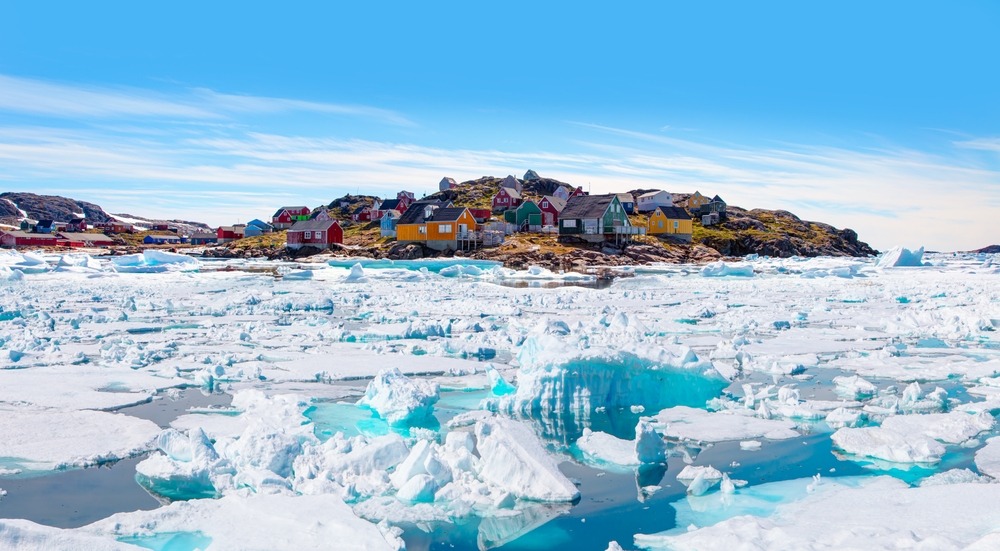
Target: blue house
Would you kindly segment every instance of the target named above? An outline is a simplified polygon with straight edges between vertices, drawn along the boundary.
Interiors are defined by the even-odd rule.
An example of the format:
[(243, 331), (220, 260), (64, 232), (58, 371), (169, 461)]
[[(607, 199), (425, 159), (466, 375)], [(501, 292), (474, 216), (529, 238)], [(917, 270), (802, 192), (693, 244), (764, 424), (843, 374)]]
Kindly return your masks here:
[(397, 210), (386, 210), (384, 213), (380, 221), (380, 233), (381, 237), (396, 237), (396, 229), (397, 223), (401, 215)]
[[(274, 227), (270, 224), (258, 219), (254, 219), (247, 223), (247, 229), (249, 230), (250, 227), (255, 227), (260, 229), (262, 233), (269, 233), (274, 231)], [(248, 232), (246, 235), (250, 235)]]
[(35, 226), (35, 233), (44, 233), (46, 234), (51, 233), (55, 230), (55, 224), (53, 220), (39, 220)]
[(182, 237), (175, 235), (147, 235), (143, 240), (143, 244), (152, 244), (156, 245), (169, 244), (178, 244), (182, 243)]

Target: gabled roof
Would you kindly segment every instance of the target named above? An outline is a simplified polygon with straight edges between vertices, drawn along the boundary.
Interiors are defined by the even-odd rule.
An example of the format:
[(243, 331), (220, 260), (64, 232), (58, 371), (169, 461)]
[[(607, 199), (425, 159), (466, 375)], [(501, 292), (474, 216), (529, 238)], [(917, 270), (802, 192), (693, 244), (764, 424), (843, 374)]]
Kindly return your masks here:
[(712, 199), (711, 201), (714, 202), (724, 202), (720, 197), (719, 195), (715, 195)]
[(78, 224), (86, 221), (85, 220), (84, 218), (73, 218), (67, 223), (72, 224)]
[(521, 199), (522, 197), (520, 192), (513, 188), (509, 187), (501, 187), (497, 194), (504, 192), (511, 197), (515, 199)]
[(145, 236), (150, 239), (159, 240), (173, 240), (180, 241), (181, 239), (179, 236), (171, 234), (170, 235), (156, 234), (152, 234), (152, 235)]
[(388, 199), (383, 201), (380, 206), (380, 210), (391, 210), (399, 208), (400, 199)]
[(561, 213), (566, 207), (567, 200), (559, 197), (551, 196), (544, 196), (543, 199), (548, 201), (552, 205), (556, 211)]
[(457, 183), (455, 179), (450, 177), (445, 177), (439, 182), (439, 187), (441, 184), (456, 185), (456, 182)]
[(366, 210), (371, 210), (371, 206), (369, 205), (361, 205), (356, 208), (352, 213), (353, 214), (361, 214)]
[(329, 230), (332, 226), (340, 224), (335, 220), (317, 220), (313, 219), (306, 221), (298, 221), (288, 230), (289, 232), (296, 231), (294, 232), (303, 231), (324, 231)]
[(669, 219), (684, 220), (689, 220), (692, 218), (684, 208), (678, 207), (665, 207), (661, 206), (656, 209), (660, 211)]
[(435, 210), (429, 221), (438, 222), (448, 222), (457, 221), (467, 209), (464, 207), (449, 207), (447, 208), (439, 208)]
[(54, 225), (54, 221), (50, 219), (46, 219), (42, 220), (39, 220), (36, 224), (36, 226), (50, 226)]
[(258, 219), (254, 219), (247, 223), (247, 226), (254, 226), (258, 227), (262, 229), (267, 229), (272, 227), (270, 224)]
[(424, 214), (424, 208), (427, 206), (433, 206), (439, 209), (450, 207), (451, 201), (429, 200), (423, 200), (412, 203), (403, 214), (398, 221), (399, 224), (420, 224), (425, 221)]
[(517, 179), (513, 175), (509, 175), (500, 182), (500, 186), (503, 187), (513, 188), (520, 185)]
[(200, 232), (196, 232), (188, 236), (192, 239), (217, 239), (217, 233)]
[(647, 197), (653, 197), (662, 193), (668, 193), (662, 190), (655, 190), (657, 191), (653, 191), (642, 194), (639, 196), (640, 198)]
[(634, 203), (635, 199), (631, 193), (617, 193), (616, 195), (621, 203)]
[(283, 212), (281, 211), (290, 210), (288, 211), (295, 210), (304, 210), (308, 212), (310, 209), (305, 206), (285, 206), (278, 209), (275, 213), (272, 218), (277, 217)]
[(572, 197), (568, 200), (565, 208), (560, 214), (560, 219), (587, 219), (600, 218), (605, 212), (616, 197), (613, 193), (604, 195), (581, 195)]

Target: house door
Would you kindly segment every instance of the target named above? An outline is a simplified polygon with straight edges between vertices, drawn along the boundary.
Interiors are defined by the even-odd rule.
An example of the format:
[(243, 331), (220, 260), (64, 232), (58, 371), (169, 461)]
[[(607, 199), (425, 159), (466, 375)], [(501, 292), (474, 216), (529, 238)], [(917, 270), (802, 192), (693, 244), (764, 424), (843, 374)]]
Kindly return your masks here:
[(555, 225), (554, 222), (554, 217), (553, 213), (543, 213), (543, 215), (544, 225), (549, 226)]
[(458, 232), (459, 236), (465, 236), (468, 232), (468, 228), (467, 224), (458, 224)]

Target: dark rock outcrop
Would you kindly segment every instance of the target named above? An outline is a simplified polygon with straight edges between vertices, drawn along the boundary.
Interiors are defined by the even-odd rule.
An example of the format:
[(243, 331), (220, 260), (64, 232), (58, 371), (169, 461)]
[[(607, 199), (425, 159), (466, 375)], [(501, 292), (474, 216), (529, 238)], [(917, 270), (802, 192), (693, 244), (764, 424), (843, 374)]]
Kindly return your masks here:
[(0, 219), (11, 224), (19, 223), (22, 217), (18, 209), (25, 212), (30, 219), (37, 220), (53, 220), (59, 222), (67, 222), (81, 214), (91, 223), (111, 221), (111, 216), (99, 206), (89, 202), (81, 201), (59, 196), (41, 195), (32, 193), (12, 192), (0, 193)]

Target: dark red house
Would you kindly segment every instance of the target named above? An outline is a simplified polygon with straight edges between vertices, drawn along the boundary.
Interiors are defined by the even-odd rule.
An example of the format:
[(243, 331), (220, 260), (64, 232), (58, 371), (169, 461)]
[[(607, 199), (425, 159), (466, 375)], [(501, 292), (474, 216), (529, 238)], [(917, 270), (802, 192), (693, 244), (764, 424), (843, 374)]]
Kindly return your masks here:
[(343, 231), (338, 221), (334, 220), (314, 220), (296, 222), (286, 233), (286, 247), (290, 249), (297, 249), (308, 246), (319, 248), (329, 248), (330, 245), (343, 243)]
[(276, 229), (285, 229), (289, 228), (298, 221), (308, 220), (311, 213), (310, 207), (300, 206), (281, 207), (272, 217), (272, 226)]
[(494, 212), (502, 212), (512, 208), (515, 208), (522, 203), (522, 198), (519, 192), (512, 188), (501, 187), (492, 200), (492, 207)]
[(88, 228), (87, 222), (82, 218), (74, 218), (69, 221), (66, 228), (66, 232), (85, 232)]
[(9, 248), (14, 247), (40, 247), (63, 246), (70, 246), (69, 240), (53, 234), (26, 233), (21, 231), (4, 231), (0, 233), (0, 246)]
[(545, 196), (537, 203), (542, 213), (542, 226), (558, 226), (559, 215), (565, 207), (567, 202), (559, 197), (549, 196)]
[(471, 213), (477, 222), (482, 223), (491, 218), (492, 212), (490, 209), (479, 209), (469, 208), (470, 213)]

